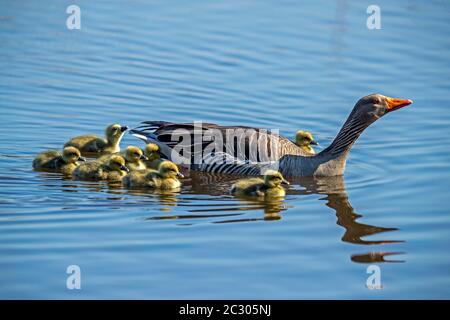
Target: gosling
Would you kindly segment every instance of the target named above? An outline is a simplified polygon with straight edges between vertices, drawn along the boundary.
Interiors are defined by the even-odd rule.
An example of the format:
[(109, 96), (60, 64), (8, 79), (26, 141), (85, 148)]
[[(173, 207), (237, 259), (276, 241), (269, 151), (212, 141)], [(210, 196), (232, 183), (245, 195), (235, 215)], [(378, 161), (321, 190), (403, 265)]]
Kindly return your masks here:
[(126, 126), (122, 126), (118, 124), (113, 124), (108, 126), (105, 131), (106, 139), (93, 135), (86, 135), (74, 137), (64, 144), (64, 146), (72, 146), (78, 148), (82, 154), (91, 154), (95, 153), (102, 154), (108, 154), (120, 152), (120, 142), (125, 132), (129, 128)]
[(235, 196), (248, 197), (270, 198), (275, 197), (285, 197), (285, 189), (281, 186), (282, 184), (289, 185), (289, 182), (285, 180), (280, 172), (273, 170), (267, 170), (264, 175), (264, 178), (252, 178), (240, 180), (235, 183), (231, 188), (231, 194)]
[[(138, 170), (144, 170), (147, 168), (143, 160), (148, 160), (147, 156), (145, 156), (143, 152), (139, 147), (133, 146), (128, 146), (123, 153), (118, 154), (125, 159), (127, 168), (131, 171)], [(104, 155), (98, 158), (97, 161), (104, 164), (108, 163), (112, 156), (117, 155), (116, 153), (111, 155)]]
[(136, 187), (143, 187), (167, 190), (179, 188), (181, 184), (178, 178), (182, 178), (184, 177), (179, 171), (177, 165), (170, 161), (166, 160), (161, 163), (158, 168), (158, 171), (152, 169), (148, 169), (143, 171), (134, 171), (127, 175), (123, 180), (124, 185), (131, 188)]
[(71, 175), (73, 171), (77, 168), (79, 164), (78, 161), (86, 161), (86, 159), (81, 156), (80, 152), (77, 148), (73, 147), (65, 147), (62, 153), (58, 151), (54, 150), (49, 150), (41, 153), (37, 155), (33, 162), (33, 168), (36, 170), (43, 170), (63, 173), (65, 175)]
[(295, 144), (301, 148), (303, 150), (311, 154), (315, 154), (315, 150), (312, 148), (312, 144), (317, 146), (318, 144), (313, 138), (312, 134), (309, 132), (300, 130), (296, 132), (295, 140)]
[(163, 161), (165, 160), (161, 159), (160, 149), (158, 145), (154, 143), (150, 143), (146, 145), (144, 152), (145, 156), (148, 158), (145, 162), (146, 167), (149, 169), (158, 169), (159, 165)]
[(82, 180), (96, 180), (121, 181), (122, 179), (129, 171), (125, 164), (125, 159), (121, 156), (117, 155), (113, 155), (106, 164), (96, 160), (90, 161), (80, 165), (74, 170), (73, 175), (76, 178)]

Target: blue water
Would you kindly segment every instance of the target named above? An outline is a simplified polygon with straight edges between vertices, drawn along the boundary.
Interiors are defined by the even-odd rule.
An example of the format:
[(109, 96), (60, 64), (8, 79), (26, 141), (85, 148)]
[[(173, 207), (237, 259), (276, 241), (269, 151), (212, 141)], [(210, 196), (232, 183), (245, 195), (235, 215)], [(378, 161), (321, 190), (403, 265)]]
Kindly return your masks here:
[[(450, 173), (450, 4), (445, 1), (376, 1), (381, 8), (382, 30), (368, 30), (366, 25), (368, 1), (162, 1), (75, 1), (81, 9), (81, 30), (66, 29), (68, 1), (24, 1), (2, 0), (0, 10), (0, 298), (151, 298), (155, 299), (210, 298), (368, 298), (450, 298), (450, 210), (449, 201)], [(324, 148), (329, 144), (359, 97), (375, 92), (415, 100), (413, 105), (386, 116), (368, 129), (352, 149), (344, 178), (295, 180), (284, 202), (271, 204), (244, 202), (226, 195), (233, 179), (198, 175), (184, 180), (180, 194), (133, 192), (99, 182), (68, 181), (57, 174), (33, 172), (30, 162), (37, 153), (48, 148), (60, 148), (69, 137), (85, 133), (102, 133), (106, 125), (116, 122), (134, 127), (143, 120), (202, 121), (280, 129), (283, 135), (292, 136), (296, 129), (309, 129)], [(66, 267), (76, 264), (81, 268), (81, 290), (66, 289)], [(382, 290), (368, 290), (366, 284), (368, 266), (380, 266)], [(127, 134), (122, 145), (142, 143)]]

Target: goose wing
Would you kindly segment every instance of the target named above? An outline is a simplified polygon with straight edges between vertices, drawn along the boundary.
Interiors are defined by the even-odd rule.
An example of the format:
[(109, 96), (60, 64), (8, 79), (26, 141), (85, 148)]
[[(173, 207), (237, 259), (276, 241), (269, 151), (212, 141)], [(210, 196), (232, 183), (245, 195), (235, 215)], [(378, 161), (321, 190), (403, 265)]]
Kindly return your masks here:
[(162, 121), (144, 121), (137, 128), (130, 130), (130, 133), (148, 143), (152, 142), (158, 144), (161, 149), (162, 154), (173, 161), (172, 153), (175, 149), (183, 151), (183, 155), (193, 170), (251, 175), (260, 174), (262, 166), (266, 166), (270, 162), (275, 162), (285, 154), (308, 155), (288, 139), (269, 130), (244, 126), (222, 126), (212, 123), (177, 123)]

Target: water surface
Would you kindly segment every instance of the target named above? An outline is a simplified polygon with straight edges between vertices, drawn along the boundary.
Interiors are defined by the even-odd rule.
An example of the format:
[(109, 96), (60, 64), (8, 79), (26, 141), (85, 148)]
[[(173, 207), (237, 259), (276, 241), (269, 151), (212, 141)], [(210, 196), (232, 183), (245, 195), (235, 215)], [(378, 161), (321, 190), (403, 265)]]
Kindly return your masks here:
[[(449, 96), (450, 80), (450, 5), (444, 1), (377, 1), (382, 10), (382, 30), (367, 30), (366, 23), (368, 1), (228, 1), (224, 2), (184, 1), (136, 1), (132, 3), (111, 1), (76, 1), (82, 12), (82, 30), (68, 30), (65, 26), (67, 1), (15, 1), (0, 2), (0, 251), (0, 298), (288, 298), (450, 298), (450, 214), (449, 210), (450, 164)], [(352, 150), (344, 177), (321, 179), (294, 179), (285, 201), (272, 203), (241, 201), (226, 195), (235, 178), (196, 174), (184, 180), (181, 192), (164, 194), (129, 190), (104, 183), (71, 181), (56, 174), (34, 172), (30, 166), (34, 155), (47, 148), (59, 148), (71, 136), (89, 132), (101, 134), (108, 123), (119, 122), (133, 127), (143, 120), (191, 121), (195, 120), (278, 129), (289, 137), (299, 128), (310, 130), (323, 147), (330, 143), (358, 98), (373, 92), (413, 99), (415, 103), (378, 121), (365, 132)], [(82, 272), (82, 290), (66, 290), (66, 266), (78, 264)], [(367, 267), (374, 264), (382, 269), (382, 290), (366, 289)], [(128, 134), (122, 144), (143, 144)]]

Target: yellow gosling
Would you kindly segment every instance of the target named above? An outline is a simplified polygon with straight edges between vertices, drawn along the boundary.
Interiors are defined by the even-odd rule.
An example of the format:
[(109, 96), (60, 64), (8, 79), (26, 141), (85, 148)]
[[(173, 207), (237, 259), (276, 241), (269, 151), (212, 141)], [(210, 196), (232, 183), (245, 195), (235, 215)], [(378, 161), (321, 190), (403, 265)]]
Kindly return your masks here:
[(112, 156), (116, 155), (120, 155), (125, 159), (127, 168), (131, 171), (138, 170), (145, 170), (146, 168), (144, 161), (148, 159), (140, 148), (135, 146), (128, 146), (125, 151), (118, 154), (114, 154), (104, 155), (95, 160), (104, 164), (108, 163)]
[(233, 185), (231, 189), (231, 194), (236, 196), (251, 197), (262, 197), (266, 198), (279, 197), (285, 197), (285, 189), (280, 185), (284, 184), (289, 185), (289, 182), (285, 180), (280, 172), (273, 170), (267, 170), (264, 175), (263, 179), (261, 178), (252, 178), (240, 180)]
[(126, 165), (130, 171), (139, 170), (145, 170), (146, 168), (144, 161), (148, 160), (148, 158), (139, 147), (133, 146), (128, 146), (125, 151), (124, 153), (124, 157), (126, 161)]
[(74, 170), (76, 169), (79, 164), (78, 161), (86, 161), (85, 157), (81, 157), (80, 151), (74, 147), (65, 147), (62, 153), (58, 151), (54, 150), (49, 150), (41, 153), (37, 155), (33, 162), (33, 168), (37, 170), (43, 170), (63, 173), (65, 175), (71, 175)]
[(77, 167), (73, 173), (74, 177), (81, 180), (99, 180), (120, 181), (129, 171), (125, 164), (125, 159), (121, 156), (117, 155), (113, 155), (106, 164), (96, 160), (87, 162)]
[(146, 166), (148, 169), (158, 169), (160, 163), (164, 161), (165, 160), (161, 159), (160, 149), (158, 145), (154, 143), (150, 143), (146, 145), (144, 152), (145, 156), (147, 156), (148, 160), (144, 162)]
[(134, 171), (129, 174), (123, 179), (123, 183), (128, 187), (132, 188), (135, 187), (139, 187), (154, 188), (166, 190), (179, 188), (181, 184), (177, 177), (184, 177), (179, 171), (177, 165), (170, 161), (163, 161), (159, 166), (158, 171), (149, 169), (142, 171)]
[(295, 140), (295, 144), (305, 151), (312, 154), (315, 154), (315, 150), (313, 149), (311, 145), (318, 145), (318, 143), (314, 140), (312, 134), (309, 132), (300, 130), (296, 132)]
[(73, 138), (66, 142), (64, 146), (73, 146), (79, 149), (82, 154), (96, 153), (105, 154), (116, 153), (120, 151), (120, 143), (125, 131), (129, 128), (126, 126), (122, 126), (118, 124), (113, 124), (108, 126), (105, 131), (106, 139), (93, 135), (88, 135), (78, 136)]

